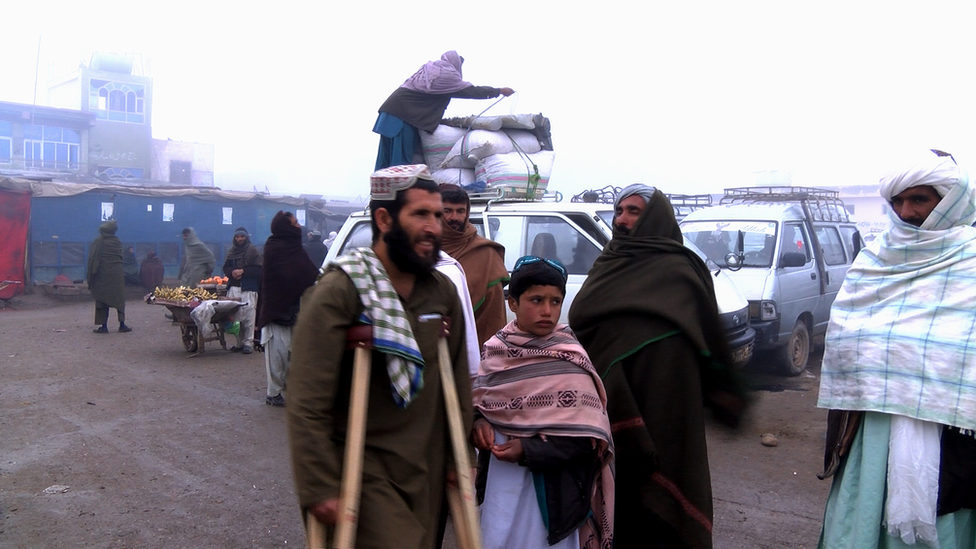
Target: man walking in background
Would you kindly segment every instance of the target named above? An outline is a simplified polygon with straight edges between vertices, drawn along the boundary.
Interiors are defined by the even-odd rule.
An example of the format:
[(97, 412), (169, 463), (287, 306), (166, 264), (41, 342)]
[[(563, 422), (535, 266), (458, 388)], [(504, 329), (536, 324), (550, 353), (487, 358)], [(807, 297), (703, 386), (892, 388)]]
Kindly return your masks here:
[(215, 266), (215, 258), (213, 253), (206, 244), (199, 239), (192, 227), (187, 227), (182, 230), (183, 243), (183, 256), (181, 262), (179, 274), (180, 284), (194, 289), (200, 281), (209, 278), (213, 273)]
[(261, 343), (264, 347), (267, 382), (266, 405), (285, 406), (285, 400), (281, 393), (284, 388), (290, 360), (292, 327), (297, 320), (300, 299), (305, 289), (314, 284), (319, 270), (309, 258), (301, 244), (301, 228), (292, 212), (278, 211), (271, 223), (271, 236), (267, 239), (263, 251), (263, 259), (257, 310), (256, 325), (261, 331)]
[(240, 323), (240, 328), (236, 335), (238, 344), (230, 350), (235, 352), (242, 351), (245, 355), (253, 352), (255, 320), (255, 313), (257, 304), (262, 264), (262, 255), (250, 241), (248, 231), (243, 227), (239, 227), (235, 230), (232, 248), (229, 250), (222, 269), (228, 280), (227, 297), (238, 298), (245, 303), (239, 309), (236, 318)]
[(95, 324), (100, 326), (93, 331), (97, 333), (108, 333), (107, 321), (111, 307), (116, 309), (119, 322), (119, 332), (132, 332), (131, 328), (125, 324), (125, 299), (122, 243), (116, 235), (117, 223), (114, 219), (102, 224), (99, 228), (99, 236), (95, 238), (91, 245), (87, 265), (86, 279), (90, 290), (95, 300)]
[(313, 231), (309, 237), (309, 241), (304, 246), (305, 251), (312, 262), (317, 268), (321, 268), (323, 264), (329, 248), (322, 242), (322, 235), (320, 231)]

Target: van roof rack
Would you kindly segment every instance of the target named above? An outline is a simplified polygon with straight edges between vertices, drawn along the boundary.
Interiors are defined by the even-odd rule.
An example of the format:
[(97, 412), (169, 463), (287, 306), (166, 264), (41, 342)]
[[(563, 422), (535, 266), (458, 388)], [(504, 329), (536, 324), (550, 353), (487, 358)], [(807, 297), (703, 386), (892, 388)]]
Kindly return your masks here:
[(619, 187), (608, 185), (600, 189), (596, 189), (586, 190), (573, 196), (570, 201), (574, 203), (598, 203), (613, 204), (616, 196), (623, 189)]
[(754, 186), (746, 187), (727, 188), (719, 204), (741, 204), (786, 202), (797, 203), (809, 209), (810, 213), (814, 221), (833, 221), (846, 222), (850, 221), (849, 213), (839, 195), (839, 191), (812, 187), (784, 186)]
[(692, 195), (686, 194), (674, 194), (664, 193), (673, 206), (687, 206), (699, 208), (708, 207), (713, 204), (713, 197), (709, 194), (696, 194)]
[(487, 188), (484, 192), (468, 192), (468, 196), (472, 203), (485, 203), (498, 201), (515, 202), (560, 202), (563, 197), (562, 193), (552, 190), (545, 190), (542, 195), (531, 199), (524, 196), (513, 196), (509, 193), (506, 193), (506, 186)]
[[(678, 219), (682, 218), (692, 211), (712, 206), (714, 201), (710, 194), (678, 194), (664, 193), (671, 204)], [(572, 197), (570, 202), (613, 204), (617, 195), (621, 192), (622, 188), (609, 185), (600, 189), (586, 190)]]

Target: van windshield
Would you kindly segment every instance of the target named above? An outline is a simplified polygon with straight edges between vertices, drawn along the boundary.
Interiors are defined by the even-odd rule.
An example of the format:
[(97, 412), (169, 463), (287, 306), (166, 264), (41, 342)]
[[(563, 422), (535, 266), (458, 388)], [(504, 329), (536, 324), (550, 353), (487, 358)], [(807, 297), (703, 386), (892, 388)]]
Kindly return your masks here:
[(686, 242), (691, 241), (710, 259), (719, 265), (726, 265), (725, 258), (728, 253), (736, 251), (738, 235), (741, 230), (743, 237), (743, 266), (769, 268), (772, 264), (776, 243), (777, 223), (773, 221), (757, 220), (709, 220), (707, 221), (685, 221), (680, 226)]

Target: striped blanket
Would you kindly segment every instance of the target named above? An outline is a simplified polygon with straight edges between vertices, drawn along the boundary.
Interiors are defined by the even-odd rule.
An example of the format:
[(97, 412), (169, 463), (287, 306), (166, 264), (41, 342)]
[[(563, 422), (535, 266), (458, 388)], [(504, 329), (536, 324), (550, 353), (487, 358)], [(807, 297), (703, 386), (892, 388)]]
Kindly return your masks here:
[(976, 291), (976, 228), (970, 226), (976, 218), (976, 190), (963, 172), (920, 229), (901, 221), (894, 212), (889, 212), (891, 227), (858, 255), (833, 305), (827, 333), (818, 406), (832, 409), (878, 411), (969, 429), (976, 429), (976, 308), (972, 297)]
[(382, 264), (370, 248), (358, 248), (330, 263), (347, 274), (355, 286), (365, 309), (361, 321), (373, 327), (373, 347), (387, 355), (387, 371), (390, 379), (393, 398), (398, 406), (405, 408), (423, 386), (423, 369), (425, 364), (412, 331), (409, 320)]

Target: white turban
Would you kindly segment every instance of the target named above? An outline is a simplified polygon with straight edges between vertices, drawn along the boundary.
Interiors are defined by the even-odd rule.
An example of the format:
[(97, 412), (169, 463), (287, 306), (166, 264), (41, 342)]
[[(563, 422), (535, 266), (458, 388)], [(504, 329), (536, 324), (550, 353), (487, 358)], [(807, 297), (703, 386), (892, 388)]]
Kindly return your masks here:
[(926, 151), (909, 159), (900, 167), (883, 176), (880, 181), (881, 185), (880, 194), (889, 203), (893, 197), (912, 187), (921, 186), (931, 186), (937, 191), (940, 197), (945, 197), (959, 179), (961, 171), (951, 156), (939, 156), (930, 151)]
[[(893, 197), (912, 187), (923, 186), (932, 186), (942, 199), (918, 229), (927, 230), (945, 230), (955, 227), (972, 225), (976, 219), (976, 185), (970, 184), (968, 173), (949, 156), (939, 156), (932, 152), (926, 151), (906, 160), (902, 167), (889, 173), (881, 178), (880, 194), (889, 203)], [(893, 237), (911, 240), (916, 238), (915, 229), (899, 219), (893, 209), (887, 213), (894, 226)]]

